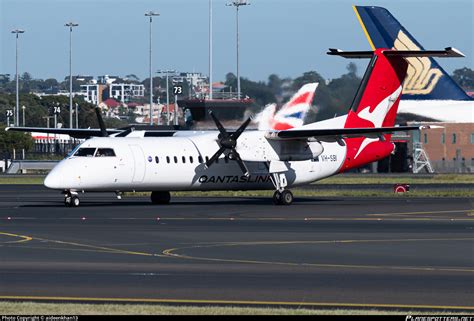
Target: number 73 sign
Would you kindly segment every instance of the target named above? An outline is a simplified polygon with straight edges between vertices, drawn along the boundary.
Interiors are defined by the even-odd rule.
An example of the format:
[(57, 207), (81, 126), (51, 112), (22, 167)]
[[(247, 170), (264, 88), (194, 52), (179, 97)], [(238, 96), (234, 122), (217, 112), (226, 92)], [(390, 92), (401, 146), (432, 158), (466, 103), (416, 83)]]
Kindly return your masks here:
[(174, 95), (178, 95), (183, 93), (183, 89), (182, 85), (177, 85), (173, 86), (173, 91)]

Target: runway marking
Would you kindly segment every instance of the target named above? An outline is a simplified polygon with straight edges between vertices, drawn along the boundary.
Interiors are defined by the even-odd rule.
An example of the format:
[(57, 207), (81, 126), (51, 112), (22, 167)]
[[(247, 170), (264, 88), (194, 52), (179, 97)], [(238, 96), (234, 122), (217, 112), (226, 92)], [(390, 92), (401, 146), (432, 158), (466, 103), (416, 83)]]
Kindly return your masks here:
[[(7, 242), (1, 244), (10, 243), (8, 244), (25, 242), (29, 241), (34, 240), (59, 244), (69, 245), (86, 248), (90, 250), (95, 250), (98, 252), (103, 252), (121, 254), (135, 255), (146, 256), (158, 256), (150, 253), (139, 252), (119, 249), (111, 248), (79, 243), (56, 240), (47, 239), (36, 237), (27, 236), (8, 233), (0, 232), (0, 235), (4, 235), (18, 237), (23, 239), (19, 241)], [(58, 249), (56, 248), (48, 248), (51, 249)], [(72, 250), (70, 249), (63, 249), (66, 250)], [(34, 248), (33, 246), (28, 248)]]
[(446, 310), (474, 310), (474, 306), (460, 306), (438, 305), (419, 305), (397, 304), (363, 303), (310, 302), (278, 301), (261, 301), (239, 300), (206, 300), (184, 299), (168, 299), (136, 298), (117, 298), (75, 297), (40, 296), (0, 296), (0, 300), (21, 300), (44, 301), (55, 301), (100, 302), (127, 303), (157, 303), (180, 304), (193, 304), (216, 305), (232, 305), (265, 306), (287, 306), (324, 307), (372, 308), (405, 309), (433, 309), (437, 310), (441, 309)]
[(166, 249), (162, 251), (162, 255), (184, 259), (219, 262), (254, 264), (264, 264), (275, 265), (298, 266), (322, 267), (341, 268), (374, 269), (406, 270), (425, 271), (460, 272), (474, 273), (474, 269), (470, 269), (453, 267), (431, 267), (409, 266), (394, 266), (372, 265), (337, 264), (309, 263), (282, 262), (276, 261), (245, 260), (235, 259), (227, 259), (191, 256), (184, 254), (178, 254), (174, 252), (188, 249), (203, 248), (231, 246), (277, 245), (296, 244), (334, 244), (343, 243), (398, 242), (439, 241), (474, 241), (474, 238), (458, 238), (452, 239), (432, 238), (430, 239), (392, 239), (370, 240), (332, 240), (310, 241), (274, 241), (252, 242), (233, 242), (204, 245), (198, 245), (187, 247)]
[(468, 209), (466, 210), (455, 210), (435, 211), (428, 211), (408, 212), (388, 213), (387, 213), (365, 214), (368, 216), (384, 216), (403, 215), (410, 215), (429, 214), (435, 214), (454, 213), (464, 213), (469, 216), (468, 212), (472, 210)]
[(4, 235), (12, 237), (21, 238), (21, 240), (14, 241), (2, 242), (0, 244), (6, 244), (21, 243), (31, 241), (32, 239), (31, 237), (22, 235), (15, 234), (3, 232), (0, 232), (0, 235)]

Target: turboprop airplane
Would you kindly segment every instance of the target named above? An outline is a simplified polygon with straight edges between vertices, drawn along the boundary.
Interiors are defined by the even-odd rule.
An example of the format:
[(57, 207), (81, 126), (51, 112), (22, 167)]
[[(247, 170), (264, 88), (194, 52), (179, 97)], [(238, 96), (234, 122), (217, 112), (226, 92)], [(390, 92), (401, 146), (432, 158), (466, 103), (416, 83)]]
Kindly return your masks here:
[(374, 51), (348, 52), (330, 49), (328, 54), (349, 58), (370, 58), (369, 64), (347, 115), (309, 124), (288, 130), (244, 131), (251, 120), (247, 119), (235, 132), (228, 132), (211, 112), (219, 132), (175, 134), (171, 137), (147, 137), (147, 131), (136, 132), (123, 131), (110, 138), (98, 111), (100, 130), (90, 130), (92, 135), (99, 133), (101, 137), (90, 138), (78, 146), (48, 174), (44, 182), (45, 187), (62, 191), (65, 196), (64, 200), (65, 206), (80, 206), (79, 192), (111, 191), (119, 194), (125, 191), (151, 191), (151, 202), (157, 204), (166, 204), (170, 202), (170, 191), (247, 190), (274, 189), (273, 202), (279, 205), (290, 205), (294, 200), (289, 187), (306, 184), (385, 158), (394, 151), (394, 144), (390, 141), (392, 132), (418, 130), (423, 127), (413, 126), (394, 126), (402, 89), (408, 66), (406, 57), (463, 57), (462, 53), (453, 48), (437, 51), (399, 51), (388, 49), (378, 49)]
[[(407, 59), (409, 65), (403, 89), (403, 93), (399, 108), (399, 113), (406, 113), (446, 122), (474, 122), (474, 100), (466, 94), (462, 88), (454, 81), (432, 57), (411, 57)], [(373, 50), (380, 47), (401, 50), (424, 50), (423, 46), (413, 37), (386, 8), (371, 6), (353, 6), (356, 15)]]

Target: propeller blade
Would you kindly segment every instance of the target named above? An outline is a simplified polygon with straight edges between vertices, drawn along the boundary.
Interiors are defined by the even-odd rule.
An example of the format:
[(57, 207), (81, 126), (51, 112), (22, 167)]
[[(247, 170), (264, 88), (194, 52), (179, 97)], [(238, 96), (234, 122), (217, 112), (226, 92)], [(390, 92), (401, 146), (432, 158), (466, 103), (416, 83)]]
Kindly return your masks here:
[(228, 136), (228, 134), (224, 127), (223, 126), (220, 122), (216, 117), (212, 111), (209, 111), (209, 114), (214, 121), (218, 129), (222, 136), (222, 138), (224, 138)]
[(221, 154), (225, 151), (226, 147), (222, 147), (224, 146), (220, 147), (218, 151), (205, 163), (205, 165), (208, 169), (209, 168)]
[(238, 152), (234, 149), (232, 149), (233, 158), (236, 160), (244, 175), (248, 177), (249, 175), (249, 171), (245, 164), (241, 158)]
[(234, 140), (238, 140), (237, 139), (242, 133), (244, 131), (251, 121), (251, 120), (250, 116), (235, 132), (231, 135)]
[(95, 107), (95, 112), (98, 119), (99, 126), (101, 131), (101, 136), (104, 137), (108, 137), (108, 135), (105, 124), (102, 118), (100, 111), (98, 107)]

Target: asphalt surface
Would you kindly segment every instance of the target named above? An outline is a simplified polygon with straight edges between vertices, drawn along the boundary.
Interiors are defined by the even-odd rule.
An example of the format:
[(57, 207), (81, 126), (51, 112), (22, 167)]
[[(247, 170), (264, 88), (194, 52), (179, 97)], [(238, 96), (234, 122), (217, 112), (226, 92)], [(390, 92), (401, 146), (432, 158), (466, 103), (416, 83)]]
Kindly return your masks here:
[(292, 206), (275, 206), (267, 198), (172, 198), (172, 204), (164, 206), (151, 205), (146, 197), (117, 200), (113, 194), (84, 194), (80, 208), (65, 208), (61, 194), (35, 185), (0, 185), (0, 299), (67, 301), (148, 302), (227, 304), (249, 304), (304, 306), (453, 309), (474, 310), (474, 229), (473, 199), (385, 198), (296, 198)]

